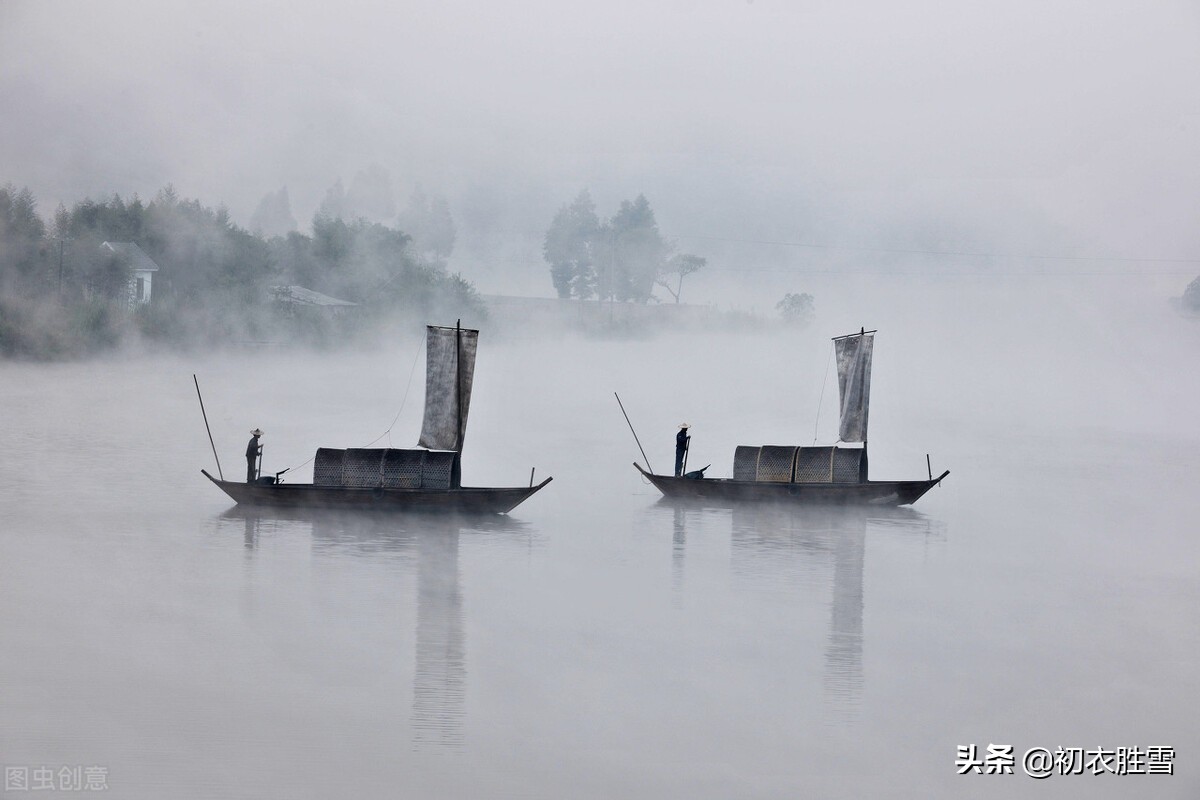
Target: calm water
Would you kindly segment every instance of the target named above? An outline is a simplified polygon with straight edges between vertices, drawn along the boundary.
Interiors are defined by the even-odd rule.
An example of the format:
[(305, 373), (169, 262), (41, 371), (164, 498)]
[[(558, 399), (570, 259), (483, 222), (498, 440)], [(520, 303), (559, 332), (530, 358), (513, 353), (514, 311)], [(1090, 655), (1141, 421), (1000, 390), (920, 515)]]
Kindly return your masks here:
[[(198, 372), (226, 474), (240, 475), (247, 430), (264, 427), (267, 469), (306, 481), (316, 446), (412, 445), (423, 403), (417, 340), (358, 354), (245, 353), (52, 366), (0, 365), (0, 486), (0, 765), (105, 767), (112, 797), (1014, 797), (1196, 797), (1200, 792), (1199, 576), (1196, 333), (1168, 315), (1135, 306), (1124, 320), (1057, 308), (1012, 333), (991, 294), (968, 295), (961, 316), (984, 321), (983, 351), (935, 326), (881, 312), (872, 416), (872, 477), (922, 477), (925, 452), (952, 476), (910, 511), (718, 509), (666, 504), (629, 466), (639, 455), (611, 394), (619, 390), (656, 468), (669, 466), (676, 424), (693, 423), (693, 463), (727, 475), (736, 443), (810, 443), (819, 401), (822, 439), (832, 430), (830, 390), (819, 400), (829, 349), (822, 330), (783, 341), (762, 336), (667, 337), (641, 342), (482, 338), (463, 479), (473, 485), (524, 484), (531, 466), (556, 481), (506, 519), (476, 520), (242, 513), (198, 473), (213, 466), (190, 375)], [(1175, 747), (1175, 776), (1057, 776), (955, 775), (957, 745), (1032, 747)], [(1137, 338), (1113, 329), (1137, 323)]]

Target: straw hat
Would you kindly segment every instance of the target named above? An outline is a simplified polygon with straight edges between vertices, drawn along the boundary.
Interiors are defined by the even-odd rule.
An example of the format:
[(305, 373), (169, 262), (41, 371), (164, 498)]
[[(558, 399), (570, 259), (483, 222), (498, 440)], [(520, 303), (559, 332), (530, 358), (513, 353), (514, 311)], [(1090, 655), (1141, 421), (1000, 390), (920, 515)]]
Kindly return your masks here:
[(680, 428), (685, 430), (691, 427), (690, 426), (687, 422), (683, 423), (679, 426)]
[(264, 434), (263, 433), (260, 429), (257, 428), (251, 431), (251, 435), (254, 436), (260, 437)]

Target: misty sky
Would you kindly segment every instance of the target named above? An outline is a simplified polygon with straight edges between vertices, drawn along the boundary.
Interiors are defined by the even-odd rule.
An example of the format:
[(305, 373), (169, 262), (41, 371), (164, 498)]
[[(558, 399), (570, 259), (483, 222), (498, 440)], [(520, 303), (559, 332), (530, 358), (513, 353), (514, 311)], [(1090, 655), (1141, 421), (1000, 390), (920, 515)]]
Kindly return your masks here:
[(166, 183), (209, 204), (224, 202), (244, 225), (263, 195), (287, 184), (302, 229), (332, 182), (376, 164), (390, 172), (401, 202), (418, 182), (448, 197), (464, 242), (486, 227), (494, 237), (538, 238), (556, 209), (588, 186), (603, 216), (622, 199), (646, 192), (664, 230), (686, 249), (711, 254), (721, 247), (700, 236), (812, 242), (834, 245), (1160, 258), (1200, 258), (1200, 6), (1183, 2), (747, 2), (483, 2), (331, 3), (32, 2), (0, 0), (0, 181), (32, 187), (48, 214), (56, 203), (115, 191), (149, 198)]

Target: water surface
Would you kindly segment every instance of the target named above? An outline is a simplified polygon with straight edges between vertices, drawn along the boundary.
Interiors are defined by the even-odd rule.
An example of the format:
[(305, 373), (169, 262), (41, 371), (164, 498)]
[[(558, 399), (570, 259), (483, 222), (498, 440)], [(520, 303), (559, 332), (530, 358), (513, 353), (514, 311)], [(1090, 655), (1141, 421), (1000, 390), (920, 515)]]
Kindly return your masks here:
[[(50, 366), (0, 365), (0, 486), (0, 764), (21, 766), (105, 765), (112, 797), (865, 797), (1196, 797), (1199, 630), (1197, 432), (1186, 416), (1197, 378), (1179, 372), (1196, 343), (1171, 320), (1147, 314), (1144, 350), (1096, 323), (1079, 341), (1041, 338), (1056, 322), (1014, 336), (1007, 326), (990, 327), (990, 364), (979, 364), (943, 332), (910, 324), (880, 333), (872, 422), (872, 477), (922, 477), (925, 452), (952, 476), (910, 510), (720, 508), (664, 503), (629, 464), (641, 458), (610, 393), (620, 391), (655, 467), (669, 466), (676, 424), (693, 423), (693, 459), (727, 475), (736, 443), (810, 443), (818, 401), (826, 437), (831, 397), (818, 398), (828, 348), (813, 331), (788, 344), (770, 336), (667, 336), (639, 342), (537, 337), (482, 342), (463, 476), (470, 485), (525, 484), (531, 466), (556, 480), (509, 517), (487, 520), (321, 514), (259, 514), (236, 509), (198, 473), (214, 467), (190, 376), (199, 374), (225, 473), (238, 476), (248, 430), (264, 427), (267, 469), (303, 481), (316, 446), (412, 445), (420, 423), (419, 342), (356, 353), (244, 352)], [(1176, 747), (1176, 776), (956, 776), (956, 745)]]

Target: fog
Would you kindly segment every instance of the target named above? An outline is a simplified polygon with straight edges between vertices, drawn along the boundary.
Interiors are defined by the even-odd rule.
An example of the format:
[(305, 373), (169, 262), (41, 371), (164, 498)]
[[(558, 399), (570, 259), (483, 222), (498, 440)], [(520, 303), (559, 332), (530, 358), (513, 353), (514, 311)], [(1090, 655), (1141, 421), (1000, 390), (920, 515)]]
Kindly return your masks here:
[[(602, 209), (644, 191), (658, 211), (660, 225), (687, 249), (712, 257), (712, 273), (776, 264), (792, 269), (878, 265), (887, 255), (858, 248), (1127, 259), (1126, 269), (1156, 269), (1141, 259), (1197, 258), (1200, 167), (1195, 132), (1200, 119), (1193, 79), (1200, 68), (1197, 10), (1189, 3), (1164, 3), (1148, 9), (1113, 3), (942, 4), (719, 2), (338, 5), (175, 3), (44, 4), (17, 0), (0, 9), (0, 175), (34, 190), (47, 206), (113, 192), (149, 198), (166, 183), (211, 205), (223, 201), (244, 225), (263, 196), (286, 185), (302, 229), (329, 187), (377, 164), (390, 172), (400, 201), (418, 184), (448, 197), (462, 235), (451, 265), (486, 291), (548, 292), (538, 245), (553, 210), (588, 186)], [(746, 247), (732, 240), (802, 242), (822, 249)], [(962, 260), (943, 257), (922, 268), (962, 269)], [(691, 299), (716, 302), (718, 290)]]
[[(830, 442), (834, 429), (828, 335), (847, 326), (821, 316), (804, 332), (690, 333), (598, 340), (578, 334), (481, 339), (464, 459), (466, 484), (523, 486), (532, 467), (555, 482), (498, 521), (315, 514), (263, 514), (237, 509), (197, 471), (214, 468), (190, 375), (198, 373), (223, 467), (236, 471), (249, 427), (265, 428), (264, 471), (305, 482), (316, 446), (411, 446), (421, 422), (422, 341), (415, 334), (386, 348), (316, 353), (282, 349), (112, 358), (58, 366), (6, 363), (2, 368), (3, 436), (22, 457), (0, 464), (0, 565), (6, 646), (0, 653), (0, 743), (8, 765), (104, 764), (112, 791), (135, 797), (392, 795), (398, 786), (425, 796), (641, 797), (873, 796), (901, 786), (925, 797), (1011, 797), (1014, 785), (1056, 797), (1124, 797), (1153, 780), (1160, 797), (1193, 797), (1197, 784), (1183, 767), (1194, 746), (1196, 632), (1196, 433), (1180, 422), (1197, 390), (1195, 371), (1177, 369), (1195, 352), (1195, 335), (1143, 294), (1105, 315), (1062, 294), (966, 285), (938, 294), (938, 321), (916, 319), (925, 292), (889, 277), (848, 304), (879, 322), (871, 415), (872, 478), (922, 477), (925, 453), (951, 476), (909, 511), (733, 508), (665, 504), (629, 465), (641, 457), (610, 392), (619, 391), (654, 467), (665, 469), (680, 419), (693, 423), (692, 462), (728, 476), (736, 444)], [(955, 775), (955, 747), (972, 742), (1032, 747), (1175, 746), (1176, 776), (1058, 776), (1039, 784), (1023, 776)], [(1009, 299), (1030, 295), (1016, 327), (1008, 317)]]
[[(77, 336), (91, 287), (66, 275), (48, 245), (56, 205), (134, 194), (162, 272), (157, 325), (176, 334), (94, 349), (42, 348), (50, 364), (0, 360), (0, 680), (0, 764), (30, 769), (101, 765), (115, 795), (134, 797), (713, 797), (1196, 797), (1199, 546), (1195, 542), (1200, 326), (1171, 303), (1200, 272), (1199, 13), (1193, 3), (785, 4), (771, 0), (581, 4), (8, 3), (0, 3), (0, 186), (29, 187), (45, 224), (0, 247), (31, 285), (27, 305)], [(235, 477), (251, 428), (265, 429), (263, 473), (306, 483), (316, 447), (413, 447), (423, 415), (424, 326), (458, 319), (482, 328), (461, 476), (467, 486), (523, 486), (534, 474), (555, 480), (509, 515), (493, 519), (257, 512), (235, 506), (198, 472), (217, 470), (192, 378), (199, 377), (216, 454)], [(737, 445), (833, 443), (838, 392), (829, 338), (877, 328), (871, 395), (870, 478), (903, 480), (952, 471), (912, 509), (757, 508), (665, 503), (629, 462), (668, 471), (678, 424), (692, 424), (689, 464), (728, 477)], [(552, 218), (586, 188), (602, 221), (643, 193), (667, 242), (708, 262), (683, 283), (682, 302), (538, 301), (556, 294), (543, 246)], [(1019, 756), (1029, 747), (1175, 747), (1175, 775), (1023, 776)], [(314, 289), (377, 304), (360, 327), (352, 315), (298, 325), (262, 312), (266, 285), (311, 282)], [(956, 775), (956, 746), (1014, 745), (1015, 775)], [(812, 313), (787, 321), (776, 304), (789, 292), (812, 295)], [(267, 236), (311, 228), (318, 212), (329, 226), (321, 242)], [(0, 345), (22, 320), (0, 305)], [(612, 394), (618, 392), (646, 451), (643, 456)], [(103, 234), (82, 224), (75, 252)], [(103, 332), (130, 328), (116, 311)]]

